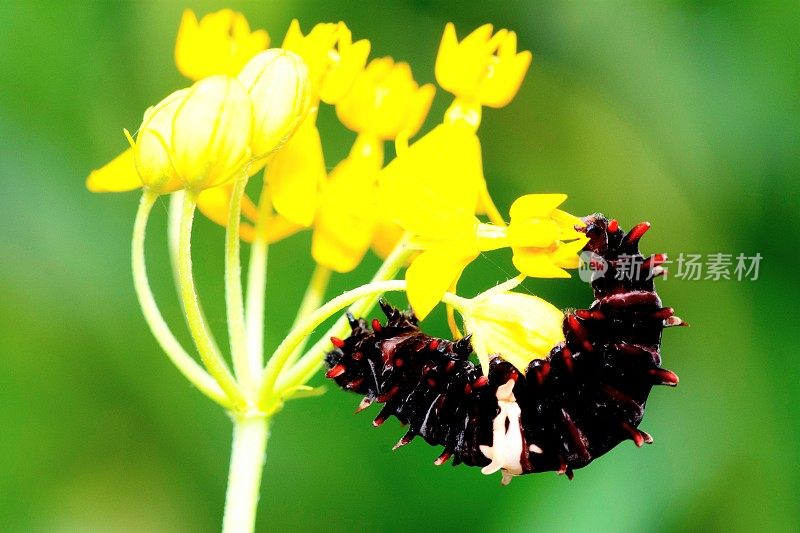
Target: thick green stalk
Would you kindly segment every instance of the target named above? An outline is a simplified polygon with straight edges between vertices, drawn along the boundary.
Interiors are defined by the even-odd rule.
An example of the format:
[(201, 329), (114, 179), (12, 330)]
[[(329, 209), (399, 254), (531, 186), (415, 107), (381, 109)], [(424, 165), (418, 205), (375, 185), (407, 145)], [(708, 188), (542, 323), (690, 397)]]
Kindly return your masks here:
[(269, 419), (260, 415), (253, 416), (244, 414), (233, 416), (233, 439), (222, 531), (226, 533), (250, 533), (254, 532), (262, 476), (266, 455), (266, 448), (269, 435)]

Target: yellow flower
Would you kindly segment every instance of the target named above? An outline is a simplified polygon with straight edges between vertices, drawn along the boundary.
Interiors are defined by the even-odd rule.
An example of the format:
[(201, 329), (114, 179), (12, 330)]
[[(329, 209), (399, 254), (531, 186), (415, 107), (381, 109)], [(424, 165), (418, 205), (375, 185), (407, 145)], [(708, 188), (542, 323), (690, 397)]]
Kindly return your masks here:
[(334, 104), (349, 91), (356, 77), (364, 69), (370, 49), (370, 41), (360, 40), (353, 43), (351, 32), (343, 22), (335, 23), (322, 23), (315, 25), (307, 35), (303, 35), (298, 22), (295, 18), (291, 23), (281, 47), (296, 53), (307, 63), (315, 96), (328, 104)]
[(250, 59), (269, 45), (269, 37), (265, 29), (251, 32), (246, 18), (242, 14), (229, 9), (225, 9), (206, 15), (198, 22), (196, 15), (189, 9), (184, 11), (177, 35), (175, 50), (175, 60), (178, 70), (185, 76), (194, 81), (210, 76), (220, 74), (235, 76)]
[(383, 140), (395, 139), (401, 132), (410, 137), (418, 132), (429, 111), (435, 91), (434, 85), (428, 84), (420, 86), (415, 82), (409, 64), (402, 62), (396, 64), (390, 56), (372, 60), (368, 66), (357, 78), (350, 92), (336, 104), (337, 115), (342, 123), (351, 130), (372, 135)]
[(416, 133), (427, 115), (435, 91), (432, 85), (420, 87), (414, 80), (409, 66), (404, 63), (395, 64), (391, 57), (372, 60), (368, 68), (359, 74), (351, 91), (336, 106), (338, 116), (347, 127), (359, 133), (348, 157), (333, 170), (324, 188), (318, 212), (314, 224), (312, 255), (318, 263), (339, 272), (348, 272), (359, 264), (372, 243), (377, 250), (386, 250), (396, 243), (402, 231), (392, 220), (383, 216), (383, 210), (376, 207), (375, 184), (384, 160), (383, 141), (393, 139), (402, 132), (405, 137)]
[(459, 43), (454, 25), (448, 22), (443, 34), (435, 66), (436, 79), (440, 86), (460, 99), (466, 101), (475, 101), (481, 105), (498, 108), (506, 105), (516, 94), (523, 80), (532, 59), (531, 53), (527, 51), (517, 53), (516, 48), (517, 42), (515, 33), (502, 29), (493, 35), (493, 25), (486, 24), (476, 29)]
[(255, 56), (245, 66), (237, 77), (247, 91), (253, 103), (254, 117), (254, 128), (251, 148), (254, 159), (263, 159), (285, 143), (305, 118), (308, 112), (310, 101), (310, 90), (307, 67), (299, 56), (291, 52), (279, 49), (270, 49)]
[(513, 251), (513, 263), (520, 272), (531, 277), (571, 277), (565, 268), (578, 268), (579, 254), (588, 240), (584, 234), (576, 231), (575, 226), (584, 226), (583, 220), (556, 208), (566, 200), (567, 196), (563, 194), (533, 194), (520, 197), (512, 205), (510, 211), (511, 221), (507, 230), (506, 240)]
[(320, 206), (314, 222), (314, 230), (312, 240), (312, 256), (317, 263), (339, 272), (350, 272), (361, 262), (373, 239), (377, 219), (374, 192), (376, 175), (383, 163), (383, 151), (374, 149), (365, 155), (358, 152), (363, 151), (363, 146), (357, 141), (350, 155), (333, 170), (323, 190)]
[(269, 186), (274, 209), (281, 215), (292, 223), (305, 227), (312, 224), (319, 200), (319, 191), (327, 176), (327, 173), (320, 136), (315, 123), (315, 113), (312, 112), (301, 124), (296, 132), (280, 151), (274, 154), (266, 168), (264, 177), (266, 186)]
[(499, 354), (522, 372), (526, 371), (528, 364), (534, 359), (547, 357), (551, 349), (564, 339), (562, 328), (563, 313), (547, 301), (532, 295), (513, 292), (496, 293), (491, 290), (472, 299), (462, 311), (466, 325), (484, 367), (488, 369), (488, 354)]
[(446, 191), (439, 191), (437, 182), (427, 186), (418, 183), (408, 189), (393, 181), (391, 188), (384, 191), (385, 209), (390, 209), (399, 225), (411, 234), (411, 245), (423, 251), (412, 262), (406, 273), (408, 299), (420, 319), (424, 318), (458, 280), (466, 267), (482, 253), (512, 246), (514, 264), (522, 274), (532, 277), (570, 277), (564, 268), (578, 268), (578, 254), (587, 241), (586, 236), (574, 229), (576, 225), (584, 225), (580, 219), (555, 208), (566, 200), (566, 195), (548, 194), (523, 196), (514, 203), (511, 210), (511, 223), (508, 227), (482, 223), (473, 215), (474, 211), (457, 202), (450, 202)]
[(185, 91), (172, 120), (170, 155), (175, 172), (186, 188), (198, 192), (204, 189), (224, 184), (243, 174), (245, 165), (251, 158), (250, 144), (252, 136), (253, 116), (253, 105), (244, 87), (236, 79), (225, 76), (212, 76), (195, 83), (191, 88)]
[[(461, 210), (438, 209), (439, 199), (428, 192), (421, 189), (418, 193), (418, 201), (407, 203), (408, 210), (405, 215), (397, 219), (400, 226), (412, 235), (409, 245), (422, 252), (412, 260), (405, 274), (408, 299), (418, 318), (424, 319), (441, 299), (444, 294), (458, 281), (464, 270), (481, 252), (478, 230), (480, 226), (479, 220), (474, 216), (473, 211)], [(407, 201), (407, 197), (403, 199), (398, 198), (398, 202)]]

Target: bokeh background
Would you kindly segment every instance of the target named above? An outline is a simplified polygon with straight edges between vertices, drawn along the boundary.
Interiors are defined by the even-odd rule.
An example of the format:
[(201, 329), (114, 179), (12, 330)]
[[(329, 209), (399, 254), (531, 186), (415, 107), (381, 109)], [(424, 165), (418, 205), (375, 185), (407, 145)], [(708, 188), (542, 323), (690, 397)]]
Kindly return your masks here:
[[(534, 51), (534, 63), (517, 99), (504, 110), (486, 110), (481, 132), (489, 187), (504, 211), (515, 197), (526, 192), (567, 192), (567, 210), (580, 215), (601, 210), (629, 226), (645, 218), (654, 224), (643, 245), (646, 252), (763, 254), (758, 281), (692, 281), (669, 279), (659, 284), (660, 293), (693, 327), (665, 332), (664, 362), (682, 377), (678, 389), (654, 389), (642, 427), (654, 434), (656, 444), (638, 450), (628, 441), (569, 481), (552, 473), (520, 478), (507, 487), (468, 468), (433, 467), (436, 451), (420, 442), (392, 454), (391, 446), (402, 433), (395, 420), (374, 431), (367, 415), (351, 416), (358, 398), (335, 390), (320, 398), (290, 403), (274, 422), (259, 518), (259, 531), (289, 531), (626, 531), (653, 530), (796, 531), (799, 521), (800, 361), (797, 342), (798, 129), (800, 10), (795, 2), (354, 2), (338, 0), (226, 2), (29, 2), (4, 0), (0, 17), (0, 468), (0, 529), (10, 531), (214, 531), (220, 524), (230, 441), (230, 424), (223, 413), (184, 382), (151, 338), (136, 303), (129, 268), (129, 240), (138, 194), (92, 195), (82, 185), (87, 173), (125, 147), (122, 127), (136, 128), (145, 108), (186, 83), (173, 66), (173, 42), (183, 7), (203, 13), (227, 6), (238, 8), (279, 43), (292, 16), (307, 30), (314, 22), (346, 20), (357, 38), (370, 38), (374, 53), (410, 61), (418, 80), (430, 83), (441, 29), (452, 19), (461, 35), (486, 21), (517, 30), (521, 47)], [(268, 350), (286, 331), (312, 268), (307, 233), (272, 248), (269, 279)], [(203, 219), (197, 222), (196, 263), (206, 307), (219, 336), (223, 336), (222, 230)], [(152, 220), (148, 252), (151, 278), (168, 318), (188, 344), (172, 289), (165, 247), (165, 204)], [(591, 297), (587, 286), (576, 280), (528, 282), (526, 287), (564, 307), (588, 305)], [(467, 295), (505, 278), (511, 263), (503, 255), (475, 263), (461, 285)], [(320, 120), (329, 166), (344, 156), (353, 138), (326, 108)], [(335, 277), (330, 295), (367, 279), (379, 263), (373, 256), (354, 275)], [(440, 118), (450, 97), (438, 91), (428, 128)], [(444, 320), (437, 314), (430, 327), (444, 334)]]

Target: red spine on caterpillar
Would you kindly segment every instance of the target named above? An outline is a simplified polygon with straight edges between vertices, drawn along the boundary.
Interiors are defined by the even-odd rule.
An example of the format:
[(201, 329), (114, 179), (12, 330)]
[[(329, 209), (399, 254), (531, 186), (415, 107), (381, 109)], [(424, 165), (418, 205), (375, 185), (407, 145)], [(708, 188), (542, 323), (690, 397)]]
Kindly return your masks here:
[[(638, 429), (650, 390), (655, 385), (677, 386), (678, 377), (672, 372), (661, 368), (660, 342), (663, 328), (684, 323), (671, 308), (662, 306), (652, 280), (660, 274), (665, 257), (662, 253), (644, 259), (637, 245), (651, 224), (642, 222), (625, 234), (616, 222), (598, 214), (586, 217), (584, 231), (589, 239), (584, 249), (602, 258), (608, 267), (604, 275), (591, 279), (595, 299), (589, 307), (565, 314), (563, 325), (565, 341), (553, 347), (546, 359), (534, 359), (526, 369), (517, 369), (498, 355), (491, 360), (487, 376), (469, 358), (472, 351), (468, 337), (457, 341), (433, 338), (420, 331), (415, 316), (380, 302), (388, 322), (366, 321), (349, 315), (352, 335), (336, 343), (326, 358), (327, 376), (344, 388), (364, 395), (357, 413), (376, 402), (384, 405), (372, 424), (377, 426), (393, 415), (409, 428), (394, 448), (402, 447), (419, 435), (430, 444), (445, 448), (434, 463), (441, 464), (452, 457), (453, 462), (482, 467), (484, 474), (502, 470), (505, 483), (514, 475), (551, 470), (572, 478), (574, 472), (627, 439), (640, 447), (653, 441), (650, 435)], [(623, 267), (632, 261), (643, 266), (634, 276), (623, 272)]]

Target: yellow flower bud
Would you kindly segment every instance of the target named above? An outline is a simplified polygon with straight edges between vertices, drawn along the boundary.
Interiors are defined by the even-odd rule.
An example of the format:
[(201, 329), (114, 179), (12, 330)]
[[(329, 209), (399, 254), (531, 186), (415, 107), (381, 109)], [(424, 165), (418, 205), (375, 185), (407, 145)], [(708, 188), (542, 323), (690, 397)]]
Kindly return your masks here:
[(265, 30), (251, 31), (246, 19), (242, 14), (229, 9), (225, 9), (205, 15), (199, 22), (194, 12), (187, 9), (183, 14), (176, 41), (175, 52), (175, 60), (179, 71), (189, 79), (196, 81), (209, 76), (221, 74), (236, 76), (249, 59), (269, 45), (269, 36)]
[(421, 87), (415, 82), (409, 65), (403, 62), (395, 63), (389, 56), (371, 61), (367, 68), (359, 74), (350, 92), (337, 103), (336, 109), (338, 117), (345, 126), (354, 131), (361, 133), (369, 133), (383, 140), (393, 140), (402, 131), (410, 137), (416, 134), (427, 116), (435, 91), (434, 85), (428, 84)]
[[(545, 300), (532, 295), (513, 292), (506, 292), (493, 294), (490, 290), (470, 301), (470, 305), (464, 312), (465, 323), (479, 352), (487, 355), (499, 354), (523, 373), (532, 359), (545, 358), (556, 344), (564, 340), (562, 328), (563, 312)], [(488, 361), (480, 361), (484, 365), (488, 365)]]
[(186, 188), (196, 191), (221, 185), (235, 178), (250, 158), (250, 144), (252, 136), (253, 110), (251, 101), (244, 87), (236, 79), (225, 76), (212, 76), (196, 83), (184, 93), (174, 115), (171, 139), (171, 155), (175, 172)]
[(136, 170), (145, 189), (161, 194), (173, 192), (184, 187), (177, 175), (172, 163), (170, 144), (172, 135), (173, 121), (176, 112), (188, 94), (189, 89), (183, 89), (173, 93), (156, 105), (147, 109), (135, 140), (125, 131), (133, 150), (133, 156)]
[(247, 91), (253, 103), (254, 127), (251, 146), (254, 159), (262, 159), (281, 146), (296, 130), (308, 112), (310, 101), (310, 87), (307, 67), (301, 58), (295, 53), (279, 49), (271, 49), (260, 53), (248, 62), (239, 74), (238, 79)]

